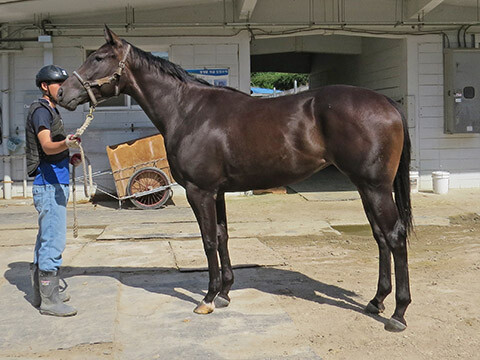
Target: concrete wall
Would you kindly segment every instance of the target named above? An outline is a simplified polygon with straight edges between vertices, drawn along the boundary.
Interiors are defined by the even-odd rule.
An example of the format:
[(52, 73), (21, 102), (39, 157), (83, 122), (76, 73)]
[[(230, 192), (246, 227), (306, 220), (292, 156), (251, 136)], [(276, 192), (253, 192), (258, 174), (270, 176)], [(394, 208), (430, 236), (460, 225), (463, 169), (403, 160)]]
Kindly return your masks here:
[(361, 53), (357, 55), (346, 55), (316, 54), (312, 65), (311, 78), (311, 87), (313, 88), (327, 84), (332, 84), (339, 83), (366, 87), (379, 92), (397, 100), (401, 99), (405, 91), (406, 81), (405, 67), (406, 53), (403, 40), (392, 39), (372, 38), (363, 37), (361, 40)]
[[(480, 155), (480, 134), (444, 134), (443, 63), (443, 44), (441, 35), (427, 35), (425, 36), (409, 36), (403, 39), (362, 38), (362, 54), (353, 56), (317, 54), (313, 63), (311, 78), (311, 86), (316, 87), (328, 84), (341, 83), (367, 87), (402, 102), (407, 116), (412, 144), (412, 169), (420, 171), (420, 188), (428, 190), (432, 188), (431, 172), (441, 170), (451, 172), (450, 183), (451, 188), (480, 187), (480, 172), (478, 159)], [(456, 33), (451, 33), (450, 38), (450, 45), (456, 48)]]
[[(249, 37), (246, 32), (233, 37), (177, 38), (153, 37), (125, 38), (145, 51), (169, 51), (170, 60), (188, 69), (229, 68), (229, 85), (249, 93), (250, 72), (249, 61)], [(124, 107), (97, 109), (94, 120), (82, 138), (82, 143), (95, 171), (106, 170), (110, 168), (104, 147), (153, 134), (158, 132), (139, 106), (128, 105)], [(24, 138), (24, 126), (29, 104), (40, 95), (34, 84), (35, 75), (44, 64), (44, 55), (46, 51), (41, 43), (25, 43), (23, 52), (11, 55), (11, 75), (13, 80), (11, 126), (12, 136), (18, 127), (19, 137)], [(95, 49), (104, 43), (103, 37), (61, 37), (53, 39), (53, 62), (63, 67), (70, 73), (81, 65), (88, 50)], [(88, 110), (88, 106), (80, 106), (74, 113), (60, 108), (67, 132), (73, 132), (82, 125)], [(15, 159), (12, 163), (12, 177), (14, 181), (12, 196), (23, 196), (23, 162)], [(114, 190), (114, 182), (110, 174), (96, 179), (101, 185)], [(3, 178), (3, 166), (0, 166), (0, 177)]]
[[(409, 56), (408, 65), (408, 93), (412, 100), (416, 122), (415, 126), (417, 133), (416, 144), (418, 160), (416, 164), (421, 176), (420, 187), (424, 189), (431, 189), (431, 172), (441, 170), (451, 172), (450, 183), (451, 188), (474, 187), (480, 187), (479, 159), (480, 155), (480, 134), (444, 134), (443, 63), (443, 45), (441, 36), (432, 35), (420, 37), (409, 37), (407, 43)], [(451, 41), (452, 47), (457, 45)]]
[[(311, 82), (313, 87), (331, 83), (349, 83), (374, 89), (404, 103), (409, 121), (413, 147), (413, 167), (421, 171), (421, 188), (431, 188), (430, 172), (436, 170), (452, 171), (451, 187), (480, 186), (480, 169), (477, 160), (480, 154), (480, 135), (455, 135), (443, 133), (443, 75), (442, 40), (441, 35), (408, 36), (391, 39), (361, 36), (326, 30), (316, 32), (283, 34), (281, 26), (271, 26), (256, 37), (259, 44), (263, 42), (287, 44), (282, 48), (277, 44), (269, 51), (308, 51), (314, 54)], [(194, 26), (140, 27), (126, 33), (124, 27), (125, 11), (103, 13), (97, 12), (88, 16), (52, 17), (54, 23), (64, 24), (85, 23), (100, 24), (104, 23), (117, 24), (117, 29), (134, 44), (147, 51), (169, 51), (171, 59), (187, 68), (226, 67), (230, 68), (230, 85), (248, 93), (250, 72), (250, 34), (246, 31), (235, 27), (211, 26), (198, 28)], [(34, 84), (34, 77), (39, 68), (51, 59), (71, 72), (83, 62), (86, 50), (95, 49), (103, 43), (102, 30), (79, 26), (78, 30), (65, 29), (60, 36), (54, 35), (53, 49), (38, 43), (22, 42), (24, 51), (10, 55), (11, 101), (11, 134), (23, 137), (26, 107), (38, 94)], [(343, 10), (330, 0), (317, 0), (309, 13), (312, 3), (308, 0), (259, 0), (250, 19), (252, 23), (298, 23), (299, 29), (310, 23), (353, 21), (400, 21), (400, 2), (371, 0), (347, 0)], [(105, 145), (126, 141), (156, 132), (144, 113), (137, 107), (129, 105), (123, 108), (97, 111), (93, 123), (83, 138), (86, 149), (96, 171), (110, 168), (104, 152)], [(239, 21), (234, 2), (227, 1), (225, 9), (220, 2), (159, 10), (137, 9), (135, 15), (137, 23), (217, 23)], [(476, 15), (473, 9), (455, 8), (441, 5), (425, 17), (432, 21), (473, 19)], [(74, 112), (61, 111), (68, 131), (73, 131), (82, 124), (87, 109), (82, 107)], [(12, 163), (12, 177), (15, 182), (13, 192), (14, 197), (22, 194), (23, 163), (15, 159)], [(452, 48), (456, 46), (455, 42), (456, 32), (450, 36)], [(108, 177), (103, 183), (113, 187), (113, 181)], [(39, 34), (24, 32), (22, 36), (34, 36)], [(0, 166), (0, 178), (3, 178), (3, 166)], [(254, 45), (254, 51), (263, 52)]]

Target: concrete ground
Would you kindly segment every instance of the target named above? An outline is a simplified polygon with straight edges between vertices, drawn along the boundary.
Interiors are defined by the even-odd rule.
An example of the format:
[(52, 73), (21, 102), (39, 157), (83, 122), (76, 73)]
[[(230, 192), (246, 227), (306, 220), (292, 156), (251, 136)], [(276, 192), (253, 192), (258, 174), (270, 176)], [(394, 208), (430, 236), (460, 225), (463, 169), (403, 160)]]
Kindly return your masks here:
[[(79, 205), (79, 237), (74, 239), (72, 233), (72, 208), (69, 206), (69, 230), (62, 272), (66, 288), (73, 299), (69, 302), (78, 309), (78, 315), (70, 318), (58, 318), (40, 315), (30, 302), (32, 294), (28, 270), (36, 235), (36, 214), (31, 199), (0, 200), (0, 359), (247, 359), (295, 359), (350, 358), (342, 350), (342, 345), (323, 348), (314, 344), (319, 339), (327, 339), (331, 331), (313, 323), (303, 325), (299, 321), (312, 306), (308, 296), (300, 298), (292, 284), (309, 284), (333, 300), (314, 304), (333, 316), (340, 313), (337, 323), (348, 337), (349, 322), (354, 321), (386, 338), (408, 336), (388, 333), (383, 330), (383, 324), (389, 316), (375, 318), (361, 312), (373, 293), (377, 275), (371, 278), (371, 289), (359, 298), (352, 295), (362, 290), (350, 288), (340, 280), (312, 280), (285, 247), (276, 247), (291, 239), (297, 253), (309, 259), (312, 245), (298, 240), (321, 236), (340, 238), (349, 231), (368, 232), (367, 222), (359, 199), (340, 201), (330, 194), (330, 201), (317, 201), (314, 196), (291, 193), (284, 195), (239, 196), (227, 198), (231, 255), (235, 270), (236, 281), (231, 293), (232, 303), (228, 308), (216, 310), (208, 316), (195, 315), (192, 310), (206, 292), (208, 277), (206, 262), (197, 226), (192, 212), (184, 198), (174, 198), (175, 204), (159, 210), (138, 210), (132, 207), (118, 210), (116, 202), (83, 203)], [(480, 213), (480, 189), (452, 190), (446, 196), (427, 193), (413, 194), (415, 222), (418, 227), (449, 228), (451, 216)], [(381, 359), (383, 355), (373, 356), (367, 347), (359, 346), (356, 359)], [(331, 257), (343, 257), (343, 253), (333, 247), (327, 255)], [(342, 265), (333, 263), (328, 267), (340, 270)], [(377, 266), (373, 264), (367, 272), (374, 274)], [(285, 298), (296, 307), (285, 306)], [(374, 249), (370, 254), (373, 260), (377, 254)], [(325, 249), (332, 245), (320, 244)]]

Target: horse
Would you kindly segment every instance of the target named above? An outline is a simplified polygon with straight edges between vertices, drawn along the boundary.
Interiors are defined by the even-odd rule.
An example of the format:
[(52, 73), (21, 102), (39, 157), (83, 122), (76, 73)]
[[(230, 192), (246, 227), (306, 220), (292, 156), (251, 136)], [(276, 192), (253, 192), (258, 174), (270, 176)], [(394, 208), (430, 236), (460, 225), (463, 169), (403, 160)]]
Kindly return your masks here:
[(329, 165), (333, 165), (350, 178), (360, 194), (363, 206), (379, 249), (379, 274), (376, 294), (364, 309), (368, 313), (379, 314), (385, 310), (384, 299), (392, 291), (391, 274), (391, 258), (393, 254), (396, 285), (396, 305), (392, 317), (386, 321), (385, 329), (394, 332), (403, 331), (407, 325), (404, 314), (411, 301), (407, 255), (407, 238), (412, 229), (409, 171), (411, 146), (406, 119), (399, 105), (390, 98), (368, 89), (344, 85), (332, 85), (296, 94), (274, 98), (258, 99), (233, 88), (213, 86), (191, 75), (179, 66), (167, 60), (156, 57), (132, 45), (105, 26), (104, 32), (106, 43), (90, 55), (82, 65), (63, 83), (58, 92), (58, 104), (72, 111), (79, 105), (89, 101), (93, 104), (121, 93), (127, 94), (134, 98), (163, 136), (173, 179), (185, 188), (187, 199), (197, 219), (207, 259), (209, 276), (208, 292), (193, 312), (200, 314), (207, 314), (230, 303), (229, 293), (234, 279), (229, 253), (225, 193), (278, 187), (301, 181)]

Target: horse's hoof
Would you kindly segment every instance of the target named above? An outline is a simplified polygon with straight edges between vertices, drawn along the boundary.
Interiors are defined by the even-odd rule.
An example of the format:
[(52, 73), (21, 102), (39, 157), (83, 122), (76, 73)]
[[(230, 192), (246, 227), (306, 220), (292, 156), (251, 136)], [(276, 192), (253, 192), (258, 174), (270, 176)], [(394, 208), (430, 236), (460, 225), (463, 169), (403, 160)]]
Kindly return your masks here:
[(397, 320), (392, 317), (388, 321), (385, 325), (385, 330), (392, 332), (400, 332), (405, 330), (407, 326), (401, 322)]
[(380, 306), (378, 307), (372, 304), (372, 302), (369, 302), (365, 309), (365, 312), (374, 314), (378, 314), (383, 312), (385, 308), (384, 306)]
[(214, 304), (216, 308), (223, 308), (228, 307), (230, 303), (230, 299), (221, 296), (217, 296), (214, 301)]
[(194, 310), (195, 313), (200, 314), (208, 314), (214, 311), (215, 307), (215, 305), (212, 301), (212, 303), (206, 303), (202, 300)]

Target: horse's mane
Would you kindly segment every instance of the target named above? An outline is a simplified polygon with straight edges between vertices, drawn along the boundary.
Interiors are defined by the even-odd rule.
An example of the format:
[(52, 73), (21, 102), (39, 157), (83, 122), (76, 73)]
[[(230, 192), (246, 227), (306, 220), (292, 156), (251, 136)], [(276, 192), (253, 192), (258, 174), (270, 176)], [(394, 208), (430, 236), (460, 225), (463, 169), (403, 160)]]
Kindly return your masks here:
[(209, 86), (213, 86), (202, 79), (197, 78), (190, 74), (179, 66), (167, 60), (153, 55), (138, 48), (131, 44), (131, 52), (134, 54), (133, 58), (134, 66), (138, 67), (147, 68), (151, 70), (157, 70), (168, 75), (173, 77), (183, 82), (195, 82), (204, 85)]
[(190, 82), (212, 87), (216, 87), (242, 93), (244, 93), (236, 89), (225, 86), (215, 86), (200, 78), (198, 78), (189, 73), (181, 67), (165, 59), (153, 55), (138, 48), (131, 44), (131, 52), (134, 54), (133, 58), (134, 66), (145, 68), (163, 73), (173, 77), (176, 79), (186, 83)]

